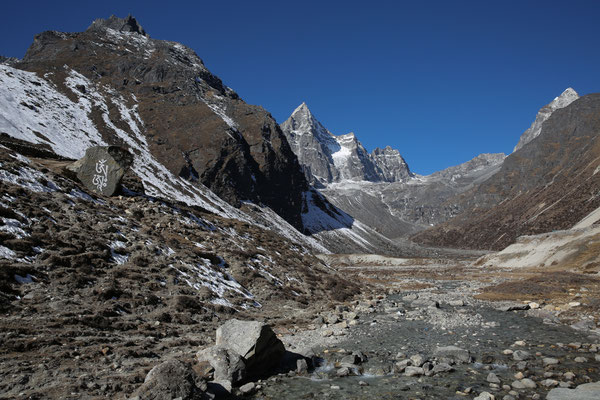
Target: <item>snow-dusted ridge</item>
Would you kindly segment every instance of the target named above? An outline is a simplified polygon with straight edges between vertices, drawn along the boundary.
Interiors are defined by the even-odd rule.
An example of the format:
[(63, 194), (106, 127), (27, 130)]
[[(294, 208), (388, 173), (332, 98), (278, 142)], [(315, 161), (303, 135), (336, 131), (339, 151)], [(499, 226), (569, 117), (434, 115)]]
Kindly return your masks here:
[[(60, 92), (52, 81), (39, 77), (34, 73), (0, 65), (0, 104), (3, 110), (0, 114), (0, 130), (16, 138), (30, 142), (49, 146), (53, 151), (62, 156), (74, 159), (82, 157), (88, 147), (96, 145), (107, 145), (115, 140), (126, 144), (134, 155), (133, 171), (141, 178), (147, 194), (183, 202), (190, 205), (196, 205), (223, 217), (237, 219), (274, 231), (304, 247), (320, 253), (329, 253), (328, 247), (323, 245), (319, 235), (304, 235), (269, 208), (247, 203), (249, 213), (232, 207), (200, 183), (188, 181), (173, 174), (151, 154), (144, 132), (144, 124), (137, 110), (137, 100), (134, 95), (127, 99), (109, 87), (97, 85), (77, 72), (65, 66), (66, 73), (65, 86), (72, 92), (70, 98)], [(364, 238), (352, 230), (352, 224), (334, 222), (330, 216), (320, 229), (339, 230), (333, 234), (353, 245), (363, 246)], [(26, 179), (34, 190), (52, 190), (47, 186), (40, 186), (37, 179), (26, 177), (36, 172), (23, 169), (20, 176), (10, 176), (7, 171), (0, 170), (5, 180), (13, 181)], [(100, 112), (102, 122), (115, 139), (104, 138), (91, 118), (91, 112)], [(315, 218), (304, 216), (309, 234), (315, 232)], [(306, 207), (319, 209), (314, 204), (310, 203)], [(81, 193), (74, 193), (73, 197), (83, 197)], [(115, 124), (118, 120), (125, 124)], [(334, 217), (344, 219), (339, 214)], [(234, 132), (236, 127), (230, 125)]]

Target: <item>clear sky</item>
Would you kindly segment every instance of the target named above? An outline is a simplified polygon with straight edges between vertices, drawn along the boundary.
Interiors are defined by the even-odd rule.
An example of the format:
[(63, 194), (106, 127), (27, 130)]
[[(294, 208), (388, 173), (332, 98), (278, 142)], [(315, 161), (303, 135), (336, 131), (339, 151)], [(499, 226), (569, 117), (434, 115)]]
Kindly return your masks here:
[(263, 105), (281, 124), (303, 100), (326, 127), (336, 135), (354, 131), (368, 150), (389, 145), (400, 150), (414, 172), (425, 174), (466, 161), (483, 152), (511, 152), (520, 135), (532, 122), (538, 109), (571, 86), (582, 95), (600, 91), (600, 1), (482, 1), (324, 1), (163, 1), (45, 1), (3, 2), (0, 29), (0, 55), (22, 57), (36, 33), (46, 30), (83, 31), (95, 18), (133, 14), (152, 37), (180, 42), (194, 49), (212, 72), (219, 76), (247, 102)]

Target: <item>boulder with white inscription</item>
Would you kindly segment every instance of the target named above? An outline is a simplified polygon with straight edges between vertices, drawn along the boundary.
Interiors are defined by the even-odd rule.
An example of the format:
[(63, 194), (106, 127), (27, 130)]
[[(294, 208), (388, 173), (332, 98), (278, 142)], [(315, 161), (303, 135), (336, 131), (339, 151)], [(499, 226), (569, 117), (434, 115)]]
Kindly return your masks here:
[(71, 171), (76, 173), (77, 177), (89, 190), (105, 196), (111, 196), (115, 194), (120, 187), (120, 183), (122, 178), (133, 162), (133, 156), (126, 150), (117, 146), (98, 146), (88, 148), (84, 157), (74, 163), (67, 168)]

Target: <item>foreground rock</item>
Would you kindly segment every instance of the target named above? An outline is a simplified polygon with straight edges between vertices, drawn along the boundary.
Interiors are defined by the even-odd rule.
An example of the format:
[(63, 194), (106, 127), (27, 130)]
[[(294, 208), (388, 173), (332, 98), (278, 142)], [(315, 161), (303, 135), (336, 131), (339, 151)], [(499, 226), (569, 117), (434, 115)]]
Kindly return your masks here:
[(594, 382), (596, 383), (591, 383), (579, 385), (576, 389), (558, 388), (552, 389), (548, 394), (546, 400), (594, 400), (600, 399), (600, 382)]
[(162, 363), (153, 368), (147, 375), (143, 384), (138, 390), (132, 399), (143, 400), (156, 400), (171, 399), (192, 400), (208, 398), (205, 393), (207, 388), (206, 383), (200, 380), (195, 374), (191, 368), (184, 363), (176, 360), (171, 360)]
[(216, 345), (225, 347), (237, 353), (244, 359), (247, 369), (252, 376), (258, 376), (278, 366), (285, 351), (284, 345), (276, 336), (272, 329), (267, 325), (261, 322), (255, 321), (242, 321), (235, 319), (231, 319), (217, 329), (216, 336)]
[(111, 196), (115, 194), (120, 187), (120, 183), (122, 178), (133, 162), (133, 156), (125, 149), (115, 146), (98, 146), (88, 148), (84, 157), (67, 168), (76, 173), (79, 180), (90, 190), (106, 196)]
[(199, 351), (197, 355), (198, 362), (207, 362), (214, 370), (213, 379), (214, 381), (222, 384), (226, 389), (231, 390), (230, 386), (244, 380), (246, 373), (246, 366), (241, 356), (234, 351), (218, 345)]
[(231, 318), (216, 330), (216, 345), (199, 351), (196, 356), (199, 363), (208, 363), (213, 369), (213, 381), (221, 386), (229, 392), (236, 386), (248, 379), (262, 377), (273, 371), (280, 363), (285, 352), (285, 347), (268, 325), (257, 321), (243, 321)]

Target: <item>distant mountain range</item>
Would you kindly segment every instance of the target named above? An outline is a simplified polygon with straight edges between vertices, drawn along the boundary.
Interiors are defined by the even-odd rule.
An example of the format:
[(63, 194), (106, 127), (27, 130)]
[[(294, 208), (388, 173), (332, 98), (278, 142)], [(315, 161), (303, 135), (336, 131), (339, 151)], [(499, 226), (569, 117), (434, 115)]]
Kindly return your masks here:
[(249, 105), (206, 68), (200, 58), (190, 49), (178, 43), (152, 39), (132, 16), (123, 19), (114, 17), (94, 21), (84, 33), (45, 32), (38, 35), (22, 60), (0, 58), (0, 133), (44, 146), (66, 158), (80, 158), (88, 146), (103, 144), (122, 145), (135, 154), (133, 170), (140, 177), (147, 193), (196, 205), (217, 214), (266, 227), (318, 251), (415, 254), (410, 238), (431, 246), (465, 246), (475, 248), (497, 248), (512, 242), (518, 234), (566, 226), (597, 204), (596, 181), (588, 172), (597, 166), (597, 106), (594, 95), (581, 97), (570, 87), (540, 111), (529, 129), (524, 132), (512, 155), (482, 154), (469, 161), (423, 177), (412, 172), (399, 151), (388, 147), (367, 152), (354, 133), (335, 135), (325, 128), (303, 102), (280, 127), (264, 108)]

